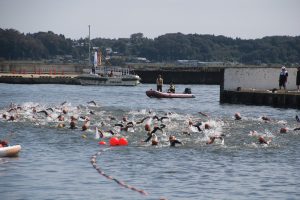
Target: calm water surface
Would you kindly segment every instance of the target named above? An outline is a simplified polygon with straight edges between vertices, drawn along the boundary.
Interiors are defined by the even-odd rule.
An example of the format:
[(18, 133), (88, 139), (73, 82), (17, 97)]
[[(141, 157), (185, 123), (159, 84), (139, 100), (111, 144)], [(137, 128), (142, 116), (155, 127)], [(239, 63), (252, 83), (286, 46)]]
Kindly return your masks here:
[[(300, 127), (300, 123), (296, 122), (295, 116), (300, 114), (299, 110), (239, 105), (219, 104), (219, 86), (197, 85), (177, 85), (177, 91), (183, 91), (185, 87), (191, 87), (196, 99), (152, 99), (145, 96), (145, 91), (156, 86), (145, 84), (134, 87), (99, 87), (64, 85), (22, 85), (0, 84), (0, 115), (10, 109), (10, 103), (21, 106), (23, 110), (11, 114), (18, 114), (19, 118), (13, 122), (0, 118), (0, 138), (8, 139), (11, 144), (22, 144), (22, 150), (18, 158), (0, 158), (0, 187), (1, 199), (157, 199), (161, 198), (176, 199), (299, 199), (300, 175), (300, 131), (292, 131), (296, 127)], [(170, 118), (164, 122), (167, 126), (163, 133), (157, 132), (160, 143), (157, 147), (140, 141), (147, 138), (143, 124), (137, 125), (128, 132), (121, 131), (120, 135), (125, 136), (129, 142), (129, 146), (119, 147), (98, 146), (98, 140), (94, 139), (94, 127), (99, 127), (104, 130), (113, 129), (118, 131), (114, 125), (122, 120), (122, 116), (127, 116), (129, 120), (137, 121), (147, 116), (166, 116)], [(57, 128), (58, 121), (46, 117), (41, 113), (32, 118), (33, 114), (30, 108), (34, 106), (40, 111), (50, 107), (55, 108), (52, 115), (57, 116), (61, 107), (67, 107), (70, 112), (65, 115), (67, 127)], [(99, 174), (90, 163), (91, 156), (103, 149), (105, 150), (97, 159), (97, 165), (107, 174), (148, 193), (147, 196), (123, 187)], [(78, 122), (79, 129), (69, 129), (69, 115), (89, 116), (91, 120), (91, 128), (83, 133), (80, 128), (83, 121)], [(188, 119), (209, 123), (213, 128), (199, 133), (192, 129), (188, 129)], [(269, 145), (262, 145), (257, 142), (257, 138), (249, 135), (250, 130), (256, 130), (259, 134), (263, 134), (273, 139)], [(206, 142), (210, 135), (226, 134), (224, 144), (218, 141), (208, 146)], [(174, 135), (185, 144), (171, 148), (166, 140), (170, 134)], [(240, 112), (243, 118), (240, 122), (233, 119), (235, 112)], [(280, 134), (279, 129), (286, 126), (290, 129), (287, 134)], [(271, 121), (266, 123), (259, 118), (264, 115), (270, 117)], [(209, 114), (209, 118), (199, 114), (200, 111)], [(86, 103), (92, 100), (96, 102), (96, 106)], [(152, 119), (151, 124), (160, 124)], [(110, 138), (103, 138), (107, 143)], [(191, 134), (181, 134), (187, 131)]]

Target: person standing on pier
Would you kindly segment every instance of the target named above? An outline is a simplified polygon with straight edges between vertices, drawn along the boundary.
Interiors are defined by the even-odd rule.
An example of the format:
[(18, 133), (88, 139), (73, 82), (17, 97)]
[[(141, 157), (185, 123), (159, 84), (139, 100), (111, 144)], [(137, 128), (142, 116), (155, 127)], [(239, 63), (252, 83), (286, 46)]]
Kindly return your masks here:
[(281, 71), (279, 77), (279, 88), (280, 90), (282, 86), (284, 89), (285, 90), (286, 89), (286, 85), (287, 81), (288, 73), (285, 67), (286, 66), (282, 66)]
[(161, 76), (162, 75), (158, 75), (158, 78), (156, 80), (157, 87), (157, 91), (158, 91), (162, 92), (163, 80)]
[(300, 92), (300, 87), (299, 89), (300, 85), (300, 67), (298, 67), (297, 70), (296, 83), (297, 87), (297, 91)]

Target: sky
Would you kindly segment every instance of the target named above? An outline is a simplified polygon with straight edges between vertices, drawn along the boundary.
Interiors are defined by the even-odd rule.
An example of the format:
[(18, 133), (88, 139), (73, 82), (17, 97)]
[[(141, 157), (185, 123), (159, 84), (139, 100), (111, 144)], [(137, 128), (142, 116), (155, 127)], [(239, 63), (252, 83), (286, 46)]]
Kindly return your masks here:
[(69, 38), (74, 39), (85, 38), (89, 35), (88, 26), (91, 25), (91, 38), (108, 38), (112, 39), (123, 38), (129, 38), (131, 34), (138, 33), (143, 33), (146, 38), (154, 38), (168, 33), (201, 34), (222, 35), (233, 38), (252, 39), (261, 38), (267, 36), (281, 35), (296, 36), (300, 36), (300, 0), (0, 0), (0, 28), (5, 29), (13, 28), (23, 33), (35, 33), (41, 31), (51, 31), (57, 34), (62, 34)]

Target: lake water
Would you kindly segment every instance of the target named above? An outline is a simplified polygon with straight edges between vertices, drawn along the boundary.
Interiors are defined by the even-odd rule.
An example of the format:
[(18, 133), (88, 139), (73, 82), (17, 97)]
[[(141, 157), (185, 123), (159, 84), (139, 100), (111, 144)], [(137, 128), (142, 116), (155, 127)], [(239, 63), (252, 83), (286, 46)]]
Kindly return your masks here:
[[(151, 84), (143, 84), (136, 87), (105, 87), (62, 85), (26, 85), (0, 84), (0, 114), (17, 115), (16, 121), (8, 121), (0, 117), (0, 139), (8, 139), (11, 145), (22, 144), (22, 150), (17, 158), (0, 158), (0, 187), (1, 199), (161, 199), (299, 199), (300, 175), (300, 131), (292, 131), (296, 127), (300, 127), (300, 123), (295, 120), (295, 116), (300, 114), (300, 110), (290, 109), (282, 109), (263, 106), (254, 106), (219, 104), (219, 86), (211, 85), (176, 85), (178, 92), (189, 86), (197, 98), (191, 99), (150, 99), (145, 94), (145, 90), (156, 87)], [(156, 131), (160, 143), (157, 147), (141, 141), (148, 137), (144, 127), (145, 123), (160, 126), (161, 122), (148, 119), (127, 131), (121, 131), (113, 125), (121, 122), (125, 115), (129, 121), (136, 122), (148, 116), (152, 117), (156, 115), (169, 117), (162, 122), (167, 126), (162, 131)], [(128, 140), (129, 146), (110, 147), (98, 145), (99, 140), (94, 139), (96, 126), (104, 131), (113, 130)], [(101, 150), (102, 154), (96, 157), (97, 166), (106, 174), (135, 188), (145, 191), (149, 195), (143, 195), (133, 190), (126, 188), (114, 181), (98, 173), (91, 164), (91, 157)], [(86, 131), (80, 130), (84, 120), (78, 118), (78, 129), (69, 129), (70, 115), (77, 116), (90, 116), (90, 129)], [(212, 128), (200, 132), (187, 126), (189, 118), (194, 122), (208, 123)], [(69, 109), (65, 116), (66, 128), (57, 128), (57, 117), (63, 108)], [(257, 137), (248, 134), (252, 129), (267, 138), (272, 138), (270, 144), (266, 145), (259, 144)], [(169, 135), (175, 135), (183, 144), (170, 147), (168, 140)], [(224, 143), (217, 139), (213, 144), (206, 144), (210, 136), (224, 135)], [(52, 107), (46, 111), (52, 116), (47, 118), (43, 113), (33, 113), (32, 107), (36, 107), (37, 112)], [(235, 120), (233, 116), (235, 112), (240, 112), (243, 120)], [(290, 128), (286, 134), (278, 133), (281, 127)], [(18, 105), (22, 108), (8, 113), (9, 108)], [(266, 123), (260, 118), (265, 115), (272, 120)], [(210, 117), (202, 116), (199, 112), (207, 113)], [(107, 133), (102, 140), (108, 142)], [(96, 105), (86, 102), (95, 101)]]

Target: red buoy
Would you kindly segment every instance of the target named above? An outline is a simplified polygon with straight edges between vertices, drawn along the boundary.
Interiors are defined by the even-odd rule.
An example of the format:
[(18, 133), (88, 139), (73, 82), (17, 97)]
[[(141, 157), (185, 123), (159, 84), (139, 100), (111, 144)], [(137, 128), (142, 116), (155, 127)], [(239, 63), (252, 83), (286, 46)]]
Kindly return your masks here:
[(128, 142), (126, 138), (123, 137), (119, 139), (119, 145), (122, 146), (127, 146), (128, 144)]
[(106, 145), (106, 142), (105, 141), (101, 141), (97, 144), (102, 145)]
[(111, 147), (112, 146), (116, 146), (119, 145), (119, 139), (115, 137), (112, 137), (109, 142), (110, 142)]

